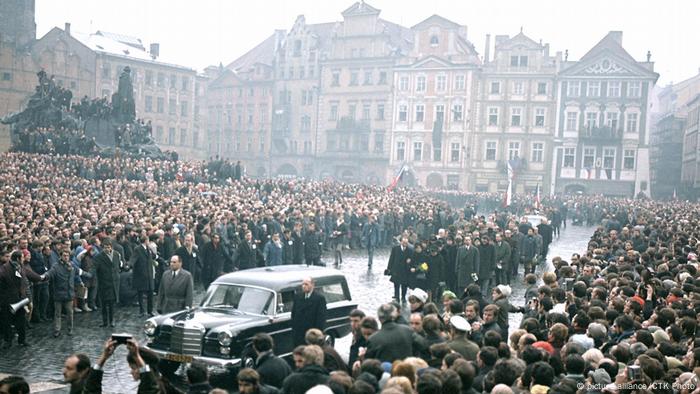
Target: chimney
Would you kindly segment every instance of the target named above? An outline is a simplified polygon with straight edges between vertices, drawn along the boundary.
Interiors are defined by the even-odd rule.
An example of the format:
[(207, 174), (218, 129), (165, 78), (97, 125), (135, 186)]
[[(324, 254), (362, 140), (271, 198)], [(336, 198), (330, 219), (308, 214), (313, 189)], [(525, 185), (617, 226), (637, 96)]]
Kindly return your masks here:
[(490, 62), (490, 34), (486, 34), (485, 42), (484, 57), (484, 64), (486, 64)]
[(154, 59), (155, 60), (159, 55), (159, 47), (160, 49), (159, 43), (151, 43), (150, 46), (150, 54), (153, 60)]
[(64, 31), (69, 37), (71, 34), (71, 23), (67, 22), (66, 22), (64, 27)]

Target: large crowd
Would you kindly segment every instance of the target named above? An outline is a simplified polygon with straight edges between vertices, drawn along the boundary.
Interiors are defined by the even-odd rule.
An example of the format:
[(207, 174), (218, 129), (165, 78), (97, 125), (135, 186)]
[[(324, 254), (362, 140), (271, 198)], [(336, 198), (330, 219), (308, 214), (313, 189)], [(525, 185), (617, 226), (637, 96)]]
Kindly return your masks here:
[[(347, 361), (324, 342), (322, 332), (308, 330), (305, 344), (294, 350), (294, 369), (272, 354), (272, 339), (262, 334), (253, 341), (258, 358), (253, 368), (241, 369), (235, 382), (242, 393), (438, 393), (568, 393), (583, 392), (698, 393), (700, 346), (696, 346), (697, 314), (700, 310), (697, 252), (700, 235), (700, 204), (605, 198), (600, 196), (560, 196), (536, 201), (534, 196), (517, 196), (509, 209), (498, 208), (499, 195), (485, 193), (460, 196), (465, 201), (457, 206), (415, 190), (297, 180), (249, 180), (232, 163), (159, 161), (13, 153), (0, 156), (0, 321), (6, 346), (13, 346), (16, 330), (19, 344), (26, 345), (25, 324), (53, 318), (52, 333), (60, 336), (63, 311), (71, 334), (72, 313), (101, 309), (104, 324), (116, 324), (106, 312), (115, 301), (144, 315), (161, 312), (157, 282), (174, 258), (194, 277), (195, 287), (204, 288), (222, 273), (262, 266), (297, 264), (341, 264), (346, 249), (367, 250), (369, 264), (382, 264), (370, 258), (375, 248), (392, 247), (385, 273), (394, 285), (395, 299), (374, 311), (355, 310), (349, 316), (354, 333)], [(128, 360), (141, 392), (173, 392), (168, 376), (159, 374), (157, 358), (131, 341)], [(63, 374), (77, 392), (94, 392), (102, 366), (117, 345), (108, 340), (98, 364), (92, 366), (83, 354), (67, 358)], [(548, 256), (548, 245), (569, 222), (599, 225), (585, 250), (571, 256)], [(208, 383), (206, 369), (195, 363), (186, 370), (191, 392), (217, 392), (215, 382)], [(101, 275), (98, 268), (105, 255), (119, 262), (117, 275)], [(14, 271), (23, 278), (20, 293), (11, 293), (5, 285)], [(527, 288), (523, 299), (513, 299), (510, 284), (524, 282)], [(33, 302), (13, 314), (8, 307), (26, 296)], [(535, 227), (521, 217), (536, 213), (546, 218)], [(534, 275), (545, 260), (550, 260), (554, 270)], [(522, 313), (521, 325), (512, 328), (510, 313)], [(138, 265), (144, 255), (148, 265)]]

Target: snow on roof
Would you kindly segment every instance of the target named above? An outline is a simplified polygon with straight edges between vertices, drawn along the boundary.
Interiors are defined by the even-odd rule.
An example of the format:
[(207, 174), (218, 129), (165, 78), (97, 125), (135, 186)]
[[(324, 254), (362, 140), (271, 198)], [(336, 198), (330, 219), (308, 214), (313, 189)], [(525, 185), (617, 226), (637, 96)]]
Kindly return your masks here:
[(99, 30), (94, 34), (103, 36), (124, 44), (145, 50), (142, 40), (136, 37), (121, 34), (102, 31)]
[(89, 34), (76, 32), (72, 32), (71, 35), (92, 50), (96, 52), (138, 61), (144, 61), (184, 69), (193, 70), (192, 68), (180, 65), (173, 61), (171, 62), (161, 57), (154, 59), (149, 52), (124, 43), (112, 38), (113, 37), (100, 32)]

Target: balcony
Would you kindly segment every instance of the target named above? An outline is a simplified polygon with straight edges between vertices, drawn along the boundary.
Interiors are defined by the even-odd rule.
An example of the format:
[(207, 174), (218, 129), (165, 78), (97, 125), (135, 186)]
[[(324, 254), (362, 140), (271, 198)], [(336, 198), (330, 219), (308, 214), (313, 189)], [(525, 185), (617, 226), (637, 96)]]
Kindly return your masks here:
[(290, 120), (291, 116), (291, 111), (289, 105), (282, 105), (275, 107), (272, 116), (272, 126), (271, 128), (272, 134), (279, 135), (287, 135), (291, 133), (291, 124)]
[(353, 132), (364, 132), (369, 133), (371, 129), (370, 124), (370, 119), (365, 119), (359, 120), (349, 116), (339, 118), (336, 127), (336, 131)]
[(618, 127), (614, 128), (610, 126), (591, 126), (589, 127), (585, 127), (580, 129), (579, 134), (579, 138), (584, 140), (605, 142), (618, 141), (622, 138), (622, 132)]

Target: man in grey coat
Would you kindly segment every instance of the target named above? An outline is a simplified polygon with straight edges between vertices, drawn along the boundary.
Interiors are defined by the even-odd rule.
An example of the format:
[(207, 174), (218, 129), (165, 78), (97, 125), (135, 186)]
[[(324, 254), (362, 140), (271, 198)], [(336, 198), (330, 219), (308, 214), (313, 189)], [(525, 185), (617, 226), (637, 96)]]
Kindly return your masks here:
[(157, 304), (157, 311), (161, 314), (166, 314), (183, 310), (192, 306), (193, 300), (193, 280), (191, 274), (182, 268), (182, 263), (178, 255), (173, 255), (170, 260), (170, 269), (163, 274), (158, 293)]

